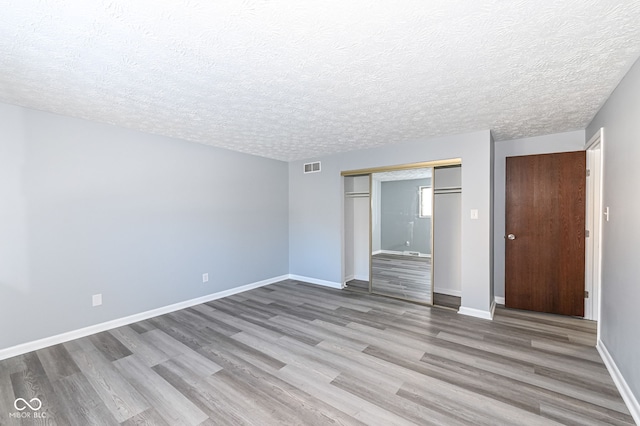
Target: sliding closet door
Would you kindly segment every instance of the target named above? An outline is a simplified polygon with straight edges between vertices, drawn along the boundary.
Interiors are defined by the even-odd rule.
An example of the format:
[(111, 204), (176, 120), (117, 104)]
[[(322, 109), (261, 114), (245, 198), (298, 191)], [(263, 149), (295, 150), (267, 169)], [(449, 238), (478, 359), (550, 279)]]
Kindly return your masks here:
[(433, 193), (431, 184), (433, 168), (418, 169), (386, 172), (372, 174), (372, 218), (371, 291), (374, 293), (428, 304), (432, 304), (431, 267), (432, 227), (432, 213)]

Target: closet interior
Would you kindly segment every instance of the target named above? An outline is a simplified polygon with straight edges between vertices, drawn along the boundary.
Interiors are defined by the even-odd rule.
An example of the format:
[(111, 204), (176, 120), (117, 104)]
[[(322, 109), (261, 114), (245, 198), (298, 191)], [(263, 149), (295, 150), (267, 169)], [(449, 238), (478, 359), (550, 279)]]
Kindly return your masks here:
[(369, 258), (370, 236), (370, 174), (357, 176), (345, 176), (344, 181), (344, 229), (345, 257), (344, 261), (345, 267), (345, 285), (349, 290), (370, 292), (370, 262)]
[(344, 175), (344, 283), (347, 290), (381, 295), (426, 304), (432, 304), (455, 309), (459, 308), (461, 298), (461, 167), (459, 163), (420, 167), (378, 170)]

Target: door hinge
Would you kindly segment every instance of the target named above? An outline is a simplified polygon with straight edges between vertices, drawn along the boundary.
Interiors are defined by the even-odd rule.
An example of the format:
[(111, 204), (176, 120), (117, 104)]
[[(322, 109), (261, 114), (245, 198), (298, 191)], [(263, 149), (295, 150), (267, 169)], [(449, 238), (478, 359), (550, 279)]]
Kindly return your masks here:
[(589, 230), (585, 230), (585, 237), (588, 238), (590, 237), (590, 232)]
[(586, 171), (586, 175), (588, 178), (591, 174), (591, 171), (592, 170), (588, 169)]
[(584, 293), (584, 298), (589, 298), (589, 293), (590, 292), (586, 291)]

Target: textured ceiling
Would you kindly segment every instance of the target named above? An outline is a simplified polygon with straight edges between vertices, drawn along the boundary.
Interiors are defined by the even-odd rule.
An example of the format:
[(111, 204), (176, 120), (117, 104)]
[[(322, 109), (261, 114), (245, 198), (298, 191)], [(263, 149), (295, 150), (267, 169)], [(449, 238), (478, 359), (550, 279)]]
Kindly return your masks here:
[(371, 174), (374, 180), (385, 182), (392, 181), (409, 180), (431, 178), (432, 172), (432, 168), (424, 168), (420, 169), (399, 170), (386, 172), (375, 173)]
[(126, 0), (0, 0), (0, 101), (23, 106), (98, 121), (283, 160), (298, 159), (426, 137), (491, 129), (497, 141), (584, 128), (640, 53), (640, 5), (639, 1), (583, 0), (516, 1), (420, 0), (329, 0), (314, 2), (287, 0), (256, 1)]

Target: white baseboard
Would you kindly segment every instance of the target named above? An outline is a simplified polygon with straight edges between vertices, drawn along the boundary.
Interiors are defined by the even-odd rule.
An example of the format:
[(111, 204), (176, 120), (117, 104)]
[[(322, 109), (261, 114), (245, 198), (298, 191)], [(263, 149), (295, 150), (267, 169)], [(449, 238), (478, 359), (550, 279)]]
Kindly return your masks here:
[(281, 281), (285, 280), (291, 276), (284, 275), (272, 278), (215, 293), (143, 312), (86, 327), (18, 345), (0, 350), (0, 360), (6, 359), (12, 357), (48, 347), (109, 330), (179, 310), (236, 294)]
[(289, 274), (288, 277), (290, 279), (309, 283), (324, 286), (338, 289), (342, 289), (343, 285), (338, 282), (334, 282), (307, 277), (293, 274)]
[(449, 289), (445, 288), (434, 288), (434, 293), (436, 293), (448, 295), (452, 296), (461, 297), (462, 294), (460, 290)]
[(401, 255), (410, 256), (422, 257), (431, 258), (431, 254), (428, 254), (415, 251), (403, 251)]
[(624, 401), (632, 416), (636, 424), (640, 425), (640, 403), (630, 388), (605, 345), (601, 340), (598, 340), (596, 348), (600, 354), (603, 361)]
[(495, 299), (495, 303), (501, 305), (505, 305), (505, 297), (503, 297), (495, 296), (494, 299)]
[[(427, 254), (414, 251), (404, 251), (384, 250), (380, 250), (372, 253), (374, 254), (372, 255), (381, 254), (387, 254), (403, 256), (422, 257), (426, 257), (430, 258), (432, 254)], [(418, 253), (418, 255), (412, 254), (410, 253)]]
[(471, 316), (484, 319), (491, 320), (493, 319), (493, 310), (495, 307), (495, 303), (493, 303), (489, 311), (486, 311), (472, 308), (462, 307), (459, 308), (458, 313), (464, 315)]
[(380, 249), (379, 254), (385, 254), (400, 255), (404, 255), (404, 252), (400, 251), (385, 250), (381, 250)]

